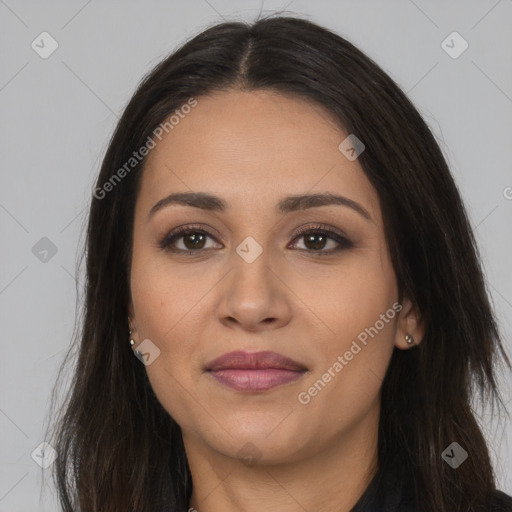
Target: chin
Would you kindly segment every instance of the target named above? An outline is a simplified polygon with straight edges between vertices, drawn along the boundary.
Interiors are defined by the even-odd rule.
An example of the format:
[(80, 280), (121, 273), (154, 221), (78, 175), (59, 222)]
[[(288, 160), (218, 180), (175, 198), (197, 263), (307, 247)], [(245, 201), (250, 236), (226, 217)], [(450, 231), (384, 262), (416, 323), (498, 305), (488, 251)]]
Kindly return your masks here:
[[(307, 450), (308, 443), (304, 436), (304, 429), (293, 421), (283, 420), (286, 416), (280, 410), (281, 414), (261, 414), (250, 413), (232, 416), (232, 418), (225, 417), (221, 427), (216, 429), (215, 433), (210, 430), (204, 432), (203, 441), (216, 451), (220, 452), (229, 457), (249, 461), (246, 465), (264, 464), (273, 465), (294, 461), (299, 458), (300, 454)], [(196, 432), (201, 432), (202, 428), (196, 428)]]

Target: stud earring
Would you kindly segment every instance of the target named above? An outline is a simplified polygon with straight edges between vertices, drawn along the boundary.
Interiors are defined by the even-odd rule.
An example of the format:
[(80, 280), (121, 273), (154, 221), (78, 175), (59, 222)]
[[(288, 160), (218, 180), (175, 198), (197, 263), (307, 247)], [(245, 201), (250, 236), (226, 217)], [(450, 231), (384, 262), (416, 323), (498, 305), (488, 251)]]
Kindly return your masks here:
[(130, 339), (129, 342), (130, 340), (130, 344), (132, 347), (135, 343), (134, 339), (131, 338), (131, 336), (133, 332), (132, 330), (129, 330), (129, 335)]
[(408, 334), (406, 334), (405, 337), (406, 342), (410, 345), (412, 345), (414, 344), (414, 340), (413, 337)]

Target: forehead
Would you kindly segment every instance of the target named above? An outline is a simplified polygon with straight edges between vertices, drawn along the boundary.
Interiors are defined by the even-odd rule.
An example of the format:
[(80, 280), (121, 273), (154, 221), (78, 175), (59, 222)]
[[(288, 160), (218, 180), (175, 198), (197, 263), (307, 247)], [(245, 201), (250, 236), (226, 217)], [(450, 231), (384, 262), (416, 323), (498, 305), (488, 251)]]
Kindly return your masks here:
[(348, 135), (337, 123), (333, 116), (321, 106), (303, 99), (266, 91), (229, 91), (196, 98), (197, 105), (156, 142), (156, 146), (148, 156), (141, 183), (140, 198), (147, 210), (164, 195), (177, 191), (206, 191), (225, 198), (229, 204), (252, 204), (263, 207), (262, 201), (274, 204), (284, 195), (320, 192), (339, 192), (365, 204), (370, 213), (375, 213), (377, 198), (376, 193), (356, 160), (351, 161), (337, 148)]

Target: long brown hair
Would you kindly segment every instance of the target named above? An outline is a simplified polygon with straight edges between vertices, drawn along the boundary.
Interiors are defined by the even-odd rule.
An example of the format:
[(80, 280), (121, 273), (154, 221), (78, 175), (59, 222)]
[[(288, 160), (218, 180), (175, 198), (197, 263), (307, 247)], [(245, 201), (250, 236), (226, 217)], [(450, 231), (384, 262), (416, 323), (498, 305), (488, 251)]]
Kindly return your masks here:
[[(297, 95), (326, 108), (347, 132), (356, 134), (367, 146), (358, 161), (379, 195), (389, 248), (401, 297), (408, 296), (417, 306), (427, 326), (423, 342), (409, 351), (395, 350), (383, 383), (378, 458), (380, 467), (396, 453), (414, 480), (414, 488), (422, 509), (442, 512), (483, 510), (496, 484), (488, 449), (470, 404), (476, 394), (504, 406), (495, 382), (497, 363), (505, 361), (510, 368), (490, 305), (477, 247), (461, 198), (435, 137), (408, 98), (385, 72), (347, 40), (311, 22), (289, 16), (270, 16), (251, 23), (225, 22), (206, 29), (165, 59), (143, 80), (125, 110), (110, 141), (92, 196), (86, 242), (86, 278), (83, 317), (75, 333), (78, 353), (66, 401), (53, 419), (53, 437), (50, 442), (59, 454), (52, 468), (61, 505), (64, 512), (186, 511), (193, 487), (179, 426), (157, 400), (143, 367), (130, 350), (127, 324), (134, 207), (145, 159), (137, 163), (111, 187), (104, 187), (170, 114), (191, 99), (219, 90), (271, 90), (287, 95)], [(470, 456), (456, 471), (444, 462), (440, 454), (455, 440)], [(59, 378), (72, 359), (73, 346), (60, 369)]]

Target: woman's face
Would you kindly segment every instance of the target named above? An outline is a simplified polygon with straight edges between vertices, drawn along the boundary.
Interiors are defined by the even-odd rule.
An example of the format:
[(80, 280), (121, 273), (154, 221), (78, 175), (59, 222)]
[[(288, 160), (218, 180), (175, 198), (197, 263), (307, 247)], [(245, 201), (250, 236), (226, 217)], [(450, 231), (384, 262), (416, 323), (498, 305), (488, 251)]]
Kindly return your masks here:
[[(137, 343), (146, 340), (147, 374), (159, 401), (181, 427), (185, 440), (229, 457), (253, 457), (267, 462), (288, 461), (313, 455), (370, 424), (376, 428), (379, 411), (379, 392), (394, 346), (405, 348), (407, 304), (400, 311), (396, 279), (388, 253), (378, 197), (352, 152), (338, 148), (347, 137), (321, 107), (304, 101), (264, 91), (219, 93), (197, 99), (197, 105), (167, 132), (150, 152), (136, 205), (131, 280), (133, 323)], [(235, 357), (217, 368), (208, 363), (233, 350), (254, 353), (269, 350), (296, 362), (290, 367), (273, 357), (257, 364), (256, 359)], [(216, 199), (191, 199), (189, 204), (163, 200), (173, 194), (205, 194)], [(293, 198), (326, 194), (343, 197), (335, 202)], [(181, 226), (190, 229), (171, 240), (172, 232)]]

